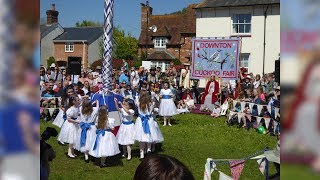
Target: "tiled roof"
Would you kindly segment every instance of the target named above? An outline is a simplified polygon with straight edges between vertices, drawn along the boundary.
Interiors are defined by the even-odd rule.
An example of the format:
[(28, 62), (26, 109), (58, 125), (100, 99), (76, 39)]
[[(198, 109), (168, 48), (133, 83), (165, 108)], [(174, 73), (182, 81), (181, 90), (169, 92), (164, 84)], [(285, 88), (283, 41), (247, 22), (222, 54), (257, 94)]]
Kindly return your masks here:
[(199, 4), (195, 7), (196, 9), (205, 8), (223, 7), (241, 6), (248, 6), (257, 5), (274, 4), (280, 4), (280, 0), (205, 0)]
[(64, 33), (54, 39), (54, 42), (74, 41), (87, 41), (88, 45), (89, 44), (93, 42), (103, 35), (103, 28), (101, 27), (73, 27), (71, 28), (64, 28)]
[(147, 60), (170, 60), (175, 59), (175, 57), (167, 51), (165, 50), (156, 50), (147, 57)]
[[(151, 15), (149, 19), (149, 25), (150, 27), (154, 25), (158, 28), (156, 32), (148, 31), (148, 45), (153, 45), (153, 43), (152, 39), (155, 37), (167, 37), (168, 39), (167, 45), (177, 45), (181, 44), (180, 41), (181, 37), (181, 33), (186, 33), (195, 34), (196, 32), (196, 13), (194, 8), (197, 4), (192, 4), (187, 7), (187, 11), (185, 13), (181, 14), (159, 15)], [(147, 41), (146, 39), (147, 35), (146, 29), (142, 29), (139, 39), (139, 45), (145, 45)]]
[(63, 30), (63, 29), (59, 23), (54, 23), (50, 25), (44, 24), (45, 25), (40, 25), (41, 39), (45, 37), (47, 35), (52, 31), (55, 30), (55, 29), (60, 27), (61, 30)]

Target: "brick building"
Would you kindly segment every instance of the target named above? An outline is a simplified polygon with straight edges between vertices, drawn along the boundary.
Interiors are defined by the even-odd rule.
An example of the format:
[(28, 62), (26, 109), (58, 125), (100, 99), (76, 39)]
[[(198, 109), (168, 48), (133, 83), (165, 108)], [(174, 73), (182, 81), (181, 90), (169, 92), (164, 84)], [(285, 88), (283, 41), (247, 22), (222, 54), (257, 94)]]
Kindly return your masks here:
[(84, 68), (88, 68), (92, 63), (101, 58), (100, 49), (100, 44), (103, 40), (103, 27), (76, 27), (64, 28), (59, 24), (58, 19), (59, 12), (55, 10), (55, 5), (53, 4), (50, 10), (46, 10), (47, 20), (46, 24), (40, 25), (41, 37), (40, 43), (41, 49), (40, 53), (41, 55), (41, 64), (47, 67), (47, 59), (52, 56), (54, 57), (58, 66), (67, 66), (68, 58), (71, 57), (75, 57), (81, 60), (81, 63)]
[(54, 46), (54, 56), (59, 66), (67, 63), (69, 57), (76, 57), (81, 59), (81, 63), (84, 68), (88, 68), (93, 62), (101, 58), (100, 51), (99, 53), (100, 47), (100, 43), (102, 42), (103, 32), (103, 27), (84, 27), (78, 28), (64, 28), (64, 33), (63, 33), (53, 40)]
[(192, 46), (192, 38), (196, 36), (196, 13), (193, 8), (197, 5), (193, 4), (188, 6), (185, 10), (178, 14), (160, 15), (153, 15), (152, 12), (153, 8), (149, 6), (148, 1), (147, 4), (142, 4), (141, 11), (141, 31), (139, 39), (138, 49), (138, 53), (139, 57), (147, 53), (147, 57), (145, 61), (143, 61), (143, 66), (148, 69), (151, 67), (161, 67), (163, 71), (168, 67), (170, 62), (174, 59), (179, 59), (181, 63), (191, 62)]

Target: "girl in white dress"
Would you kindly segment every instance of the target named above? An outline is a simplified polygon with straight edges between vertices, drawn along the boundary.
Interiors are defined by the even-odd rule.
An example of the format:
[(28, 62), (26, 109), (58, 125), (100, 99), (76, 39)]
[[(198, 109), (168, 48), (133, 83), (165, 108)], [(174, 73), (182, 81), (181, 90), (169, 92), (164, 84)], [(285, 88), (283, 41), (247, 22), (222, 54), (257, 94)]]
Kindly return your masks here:
[(65, 112), (63, 107), (61, 107), (60, 109), (59, 107), (59, 112), (52, 123), (52, 124), (57, 126), (57, 127), (61, 128), (64, 122), (66, 117)]
[(164, 139), (156, 121), (155, 122), (151, 114), (153, 108), (151, 101), (150, 103), (151, 99), (149, 93), (145, 92), (144, 92), (140, 94), (140, 96), (138, 109), (139, 115), (134, 126), (135, 128), (135, 140), (139, 141), (140, 142), (139, 147), (140, 145), (140, 159), (143, 159), (146, 147), (147, 147), (147, 153), (151, 153), (151, 147), (152, 143), (161, 142), (164, 140)]
[(95, 122), (97, 115), (99, 107), (99, 102), (97, 99), (96, 103), (96, 107), (93, 107), (91, 102), (87, 99), (82, 103), (80, 118), (80, 122), (79, 125), (80, 127), (77, 132), (77, 138), (75, 142), (75, 149), (85, 154), (85, 162), (89, 163), (89, 158), (88, 153), (94, 142), (96, 134), (96, 129)]
[(172, 92), (169, 88), (169, 86), (168, 82), (165, 82), (164, 85), (164, 89), (161, 89), (160, 94), (161, 101), (160, 104), (159, 111), (159, 115), (164, 117), (164, 122), (163, 126), (166, 126), (168, 120), (168, 125), (171, 126), (172, 126), (170, 122), (170, 117), (177, 114), (177, 109), (173, 100), (173, 96), (174, 96)]
[[(66, 119), (66, 108), (67, 108), (69, 103), (68, 102), (69, 97), (62, 97), (59, 104), (61, 104), (60, 109), (59, 107), (59, 112), (56, 117), (52, 123), (54, 125), (59, 126), (57, 127), (61, 128)], [(67, 93), (69, 94), (73, 93), (73, 90), (71, 89), (67, 89)]]
[(78, 97), (73, 97), (69, 99), (69, 107), (67, 111), (66, 112), (67, 119), (63, 124), (61, 128), (61, 130), (58, 137), (58, 141), (69, 144), (68, 153), (68, 157), (73, 158), (75, 158), (76, 155), (74, 153), (74, 144), (76, 139), (77, 131), (78, 130), (80, 121), (78, 120), (79, 114), (79, 110), (78, 108), (80, 104), (80, 101)]
[(151, 129), (151, 133), (153, 141), (152, 146), (152, 152), (156, 151), (155, 150), (155, 145), (158, 143), (160, 143), (164, 141), (164, 139), (162, 133), (156, 120), (156, 115), (158, 111), (158, 108), (152, 108), (156, 105), (155, 104), (153, 101), (151, 108), (150, 106), (151, 112), (152, 119), (151, 117), (150, 121), (153, 122), (154, 126), (154, 128), (152, 125)]
[[(123, 149), (123, 156), (121, 157), (125, 157), (127, 152), (128, 155), (127, 160), (131, 160), (131, 145), (133, 145), (135, 140), (134, 137), (134, 124), (133, 119), (134, 111), (132, 105), (130, 105), (129, 100), (130, 99), (124, 99), (122, 103), (115, 98), (114, 99), (117, 110), (120, 112), (120, 118), (122, 122), (119, 129), (116, 137), (118, 142), (118, 144), (122, 145)], [(122, 108), (121, 107), (120, 109), (118, 104), (120, 104)]]
[(114, 128), (115, 119), (112, 118), (108, 118), (108, 111), (106, 106), (102, 106), (99, 108), (98, 115), (98, 122), (97, 127), (96, 134), (94, 138), (94, 142), (91, 147), (89, 153), (92, 156), (97, 158), (101, 158), (100, 161), (101, 159), (100, 168), (107, 167), (106, 163), (105, 165), (106, 157), (111, 156), (113, 156), (120, 153), (119, 147), (115, 135), (111, 132)]

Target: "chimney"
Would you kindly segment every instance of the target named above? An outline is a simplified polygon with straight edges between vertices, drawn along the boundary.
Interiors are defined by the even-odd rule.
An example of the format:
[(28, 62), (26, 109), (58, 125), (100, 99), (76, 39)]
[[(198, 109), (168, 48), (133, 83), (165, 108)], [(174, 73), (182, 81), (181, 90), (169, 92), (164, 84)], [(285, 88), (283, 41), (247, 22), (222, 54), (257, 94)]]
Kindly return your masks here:
[(55, 4), (52, 4), (51, 10), (47, 10), (46, 12), (47, 16), (47, 25), (52, 25), (50, 24), (56, 23), (58, 22), (58, 18), (59, 12), (55, 10)]
[[(147, 25), (147, 18), (149, 18), (149, 20), (152, 15), (152, 12), (153, 8), (149, 6), (149, 1), (146, 1), (146, 4), (141, 3), (141, 29), (146, 29)], [(150, 25), (150, 19), (149, 21), (149, 27)]]

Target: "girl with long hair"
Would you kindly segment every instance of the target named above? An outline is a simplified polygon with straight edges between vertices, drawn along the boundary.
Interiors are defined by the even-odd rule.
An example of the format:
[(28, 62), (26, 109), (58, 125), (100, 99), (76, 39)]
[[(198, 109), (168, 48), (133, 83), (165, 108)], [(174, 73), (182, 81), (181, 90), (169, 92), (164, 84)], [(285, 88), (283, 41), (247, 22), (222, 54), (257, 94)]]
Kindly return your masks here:
[(89, 157), (88, 153), (93, 143), (96, 131), (95, 120), (98, 112), (99, 102), (97, 99), (96, 103), (96, 107), (93, 107), (92, 103), (87, 99), (83, 101), (80, 113), (80, 121), (79, 125), (80, 127), (77, 132), (77, 138), (75, 142), (75, 149), (85, 154), (85, 162), (89, 164)]
[(106, 159), (106, 157), (113, 156), (120, 153), (119, 147), (115, 135), (111, 132), (114, 128), (115, 119), (111, 118), (108, 117), (108, 111), (107, 107), (104, 105), (99, 108), (98, 115), (98, 120), (96, 134), (94, 140), (95, 138), (95, 140), (89, 152), (90, 155), (97, 158), (101, 158), (100, 161), (100, 168), (107, 167), (105, 163)]
[(58, 141), (60, 142), (67, 143), (69, 144), (68, 153), (69, 154), (67, 154), (69, 158), (75, 158), (76, 156), (74, 152), (74, 145), (77, 133), (77, 129), (78, 131), (80, 121), (79, 120), (79, 109), (80, 101), (78, 97), (71, 97), (69, 100), (69, 107), (67, 111), (66, 110), (66, 115), (67, 119), (63, 124), (61, 128), (61, 130), (58, 137)]
[(146, 92), (141, 92), (138, 106), (138, 112), (139, 114), (135, 124), (135, 140), (139, 141), (140, 142), (139, 147), (140, 145), (140, 159), (144, 159), (145, 150), (145, 148), (147, 153), (151, 153), (151, 149), (152, 143), (158, 143), (163, 141), (164, 139), (160, 130), (157, 124), (154, 120), (151, 114), (153, 109), (153, 106), (151, 102), (151, 98), (149, 93), (145, 91)]

